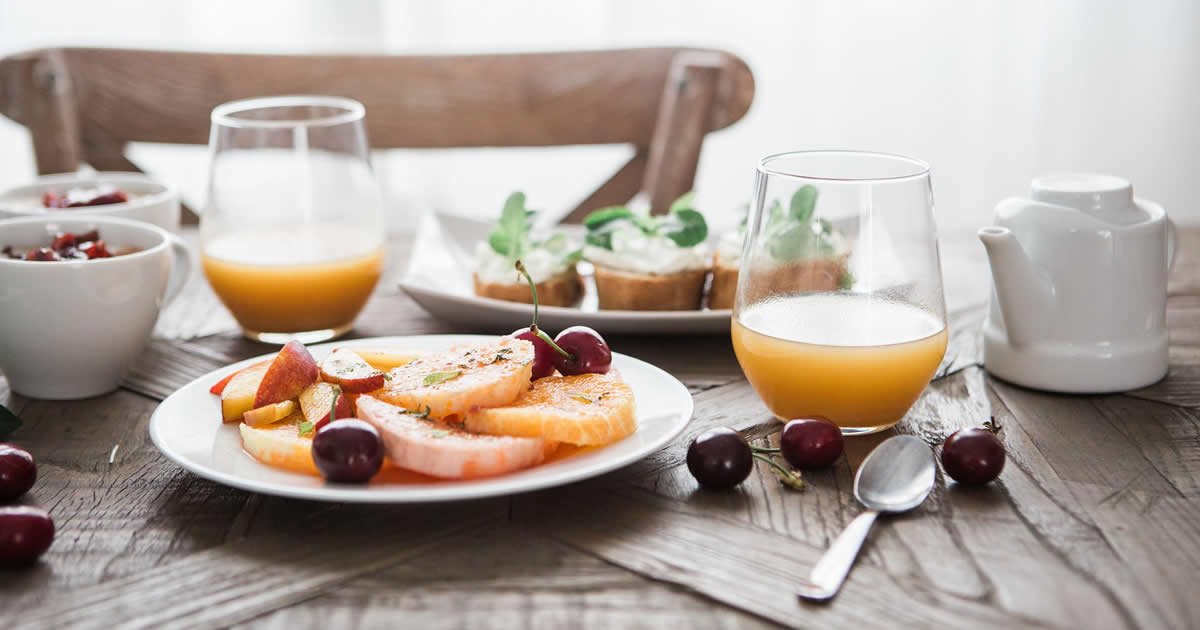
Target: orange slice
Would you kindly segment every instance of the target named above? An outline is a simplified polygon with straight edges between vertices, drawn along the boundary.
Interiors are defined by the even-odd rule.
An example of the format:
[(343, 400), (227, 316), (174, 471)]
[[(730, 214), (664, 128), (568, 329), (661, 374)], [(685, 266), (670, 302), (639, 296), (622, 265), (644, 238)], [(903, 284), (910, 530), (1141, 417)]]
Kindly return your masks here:
[(255, 427), (245, 424), (239, 425), (244, 450), (261, 463), (291, 471), (316, 475), (318, 472), (311, 457), (312, 434), (301, 436), (298, 427), (305, 417), (297, 410), (283, 420), (276, 423), (260, 427)]
[(534, 354), (533, 344), (528, 341), (509, 338), (497, 339), (420, 357), (389, 372), (384, 387), (372, 393), (373, 397), (411, 411), (428, 410), (430, 419), (441, 419), (462, 414), (475, 407), (492, 407), (510, 404), (528, 388)]
[(463, 417), (466, 430), (479, 433), (525, 437), (541, 437), (548, 440), (578, 445), (603, 445), (617, 441), (633, 433), (637, 428), (634, 396), (630, 387), (614, 375), (585, 374), (573, 376), (551, 376), (534, 381), (530, 390), (509, 406), (472, 410)]

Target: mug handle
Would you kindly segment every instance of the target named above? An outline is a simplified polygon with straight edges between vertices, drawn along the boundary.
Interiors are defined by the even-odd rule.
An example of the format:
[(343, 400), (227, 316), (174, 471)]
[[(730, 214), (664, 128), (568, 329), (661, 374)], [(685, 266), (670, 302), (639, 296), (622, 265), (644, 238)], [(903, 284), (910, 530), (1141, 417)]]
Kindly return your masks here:
[(1166, 221), (1167, 235), (1167, 253), (1168, 263), (1167, 268), (1168, 272), (1173, 269), (1176, 257), (1177, 231), (1176, 225), (1169, 217), (1165, 217)]
[(162, 305), (164, 307), (171, 303), (182, 291), (191, 275), (192, 263), (191, 249), (180, 237), (173, 233), (168, 233), (170, 243), (174, 256), (174, 260), (169, 277), (164, 301)]

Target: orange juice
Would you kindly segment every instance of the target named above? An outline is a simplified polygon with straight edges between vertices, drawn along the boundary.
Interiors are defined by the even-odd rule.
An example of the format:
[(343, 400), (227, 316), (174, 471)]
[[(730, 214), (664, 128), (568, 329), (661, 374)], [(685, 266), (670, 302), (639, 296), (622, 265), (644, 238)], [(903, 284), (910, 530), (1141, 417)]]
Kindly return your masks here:
[(839, 425), (847, 433), (867, 433), (890, 427), (901, 419), (926, 386), (943, 357), (948, 342), (945, 326), (938, 318), (914, 306), (860, 295), (821, 294), (773, 299), (747, 307), (732, 323), (732, 343), (745, 375), (770, 410), (781, 419), (822, 415)]
[(302, 225), (289, 229), (225, 234), (204, 241), (202, 259), (205, 273), (216, 294), (248, 333), (295, 333), (317, 331), (344, 331), (349, 327), (369, 297), (381, 274), (384, 258), (382, 236), (358, 228), (334, 225)]

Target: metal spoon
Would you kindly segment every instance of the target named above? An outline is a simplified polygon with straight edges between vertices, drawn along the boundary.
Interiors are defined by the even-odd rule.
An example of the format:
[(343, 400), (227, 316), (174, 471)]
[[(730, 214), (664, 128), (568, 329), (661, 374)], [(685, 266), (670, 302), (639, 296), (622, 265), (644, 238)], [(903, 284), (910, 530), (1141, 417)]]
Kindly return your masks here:
[(855, 478), (854, 491), (856, 497), (867, 509), (856, 517), (843, 531), (814, 567), (807, 581), (803, 581), (798, 595), (804, 599), (821, 601), (830, 599), (837, 594), (873, 524), (880, 513), (898, 513), (907, 511), (920, 505), (928, 495), (935, 483), (935, 466), (932, 451), (922, 440), (911, 436), (896, 436), (885, 441), (873, 450), (862, 463)]

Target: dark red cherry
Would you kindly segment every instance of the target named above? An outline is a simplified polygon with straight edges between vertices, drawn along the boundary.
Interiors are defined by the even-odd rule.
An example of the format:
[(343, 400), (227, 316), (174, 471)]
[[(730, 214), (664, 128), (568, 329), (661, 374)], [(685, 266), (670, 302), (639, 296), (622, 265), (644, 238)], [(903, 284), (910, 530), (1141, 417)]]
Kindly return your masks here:
[(830, 466), (842, 455), (844, 448), (843, 436), (840, 429), (826, 418), (817, 416), (809, 418), (794, 419), (788, 422), (782, 432), (780, 442), (780, 451), (783, 456), (793, 467), (804, 470), (818, 469)]
[(686, 462), (690, 472), (700, 485), (708, 489), (721, 490), (732, 488), (743, 482), (749, 475), (753, 466), (753, 456), (750, 446), (742, 436), (732, 429), (721, 427), (703, 432), (692, 441), (687, 451)]
[(515, 331), (509, 336), (513, 338), (527, 340), (533, 344), (535, 353), (532, 370), (531, 380), (535, 380), (549, 376), (555, 371), (555, 359), (556, 351), (542, 339), (532, 332), (530, 326)]
[(55, 532), (54, 522), (47, 512), (39, 508), (24, 506), (0, 507), (0, 567), (21, 567), (33, 564), (52, 544)]
[(37, 468), (33, 456), (27, 451), (13, 445), (0, 443), (0, 502), (12, 501), (21, 496), (31, 489), (37, 479)]
[(361, 420), (348, 418), (331, 421), (316, 432), (311, 447), (314, 464), (326, 480), (339, 483), (367, 483), (380, 469), (383, 459), (383, 447), (378, 431), (371, 425)]
[(957, 482), (966, 485), (980, 485), (985, 484), (997, 478), (1003, 470), (1006, 457), (1004, 446), (995, 433), (997, 429), (993, 426), (976, 427), (959, 430), (946, 439), (941, 454), (941, 462), (946, 473)]
[(605, 374), (609, 371), (612, 361), (612, 353), (608, 345), (598, 332), (586, 326), (572, 326), (560, 332), (555, 339), (556, 344), (572, 356), (565, 357), (555, 351), (554, 359), (557, 368), (563, 375), (575, 375), (587, 373)]

